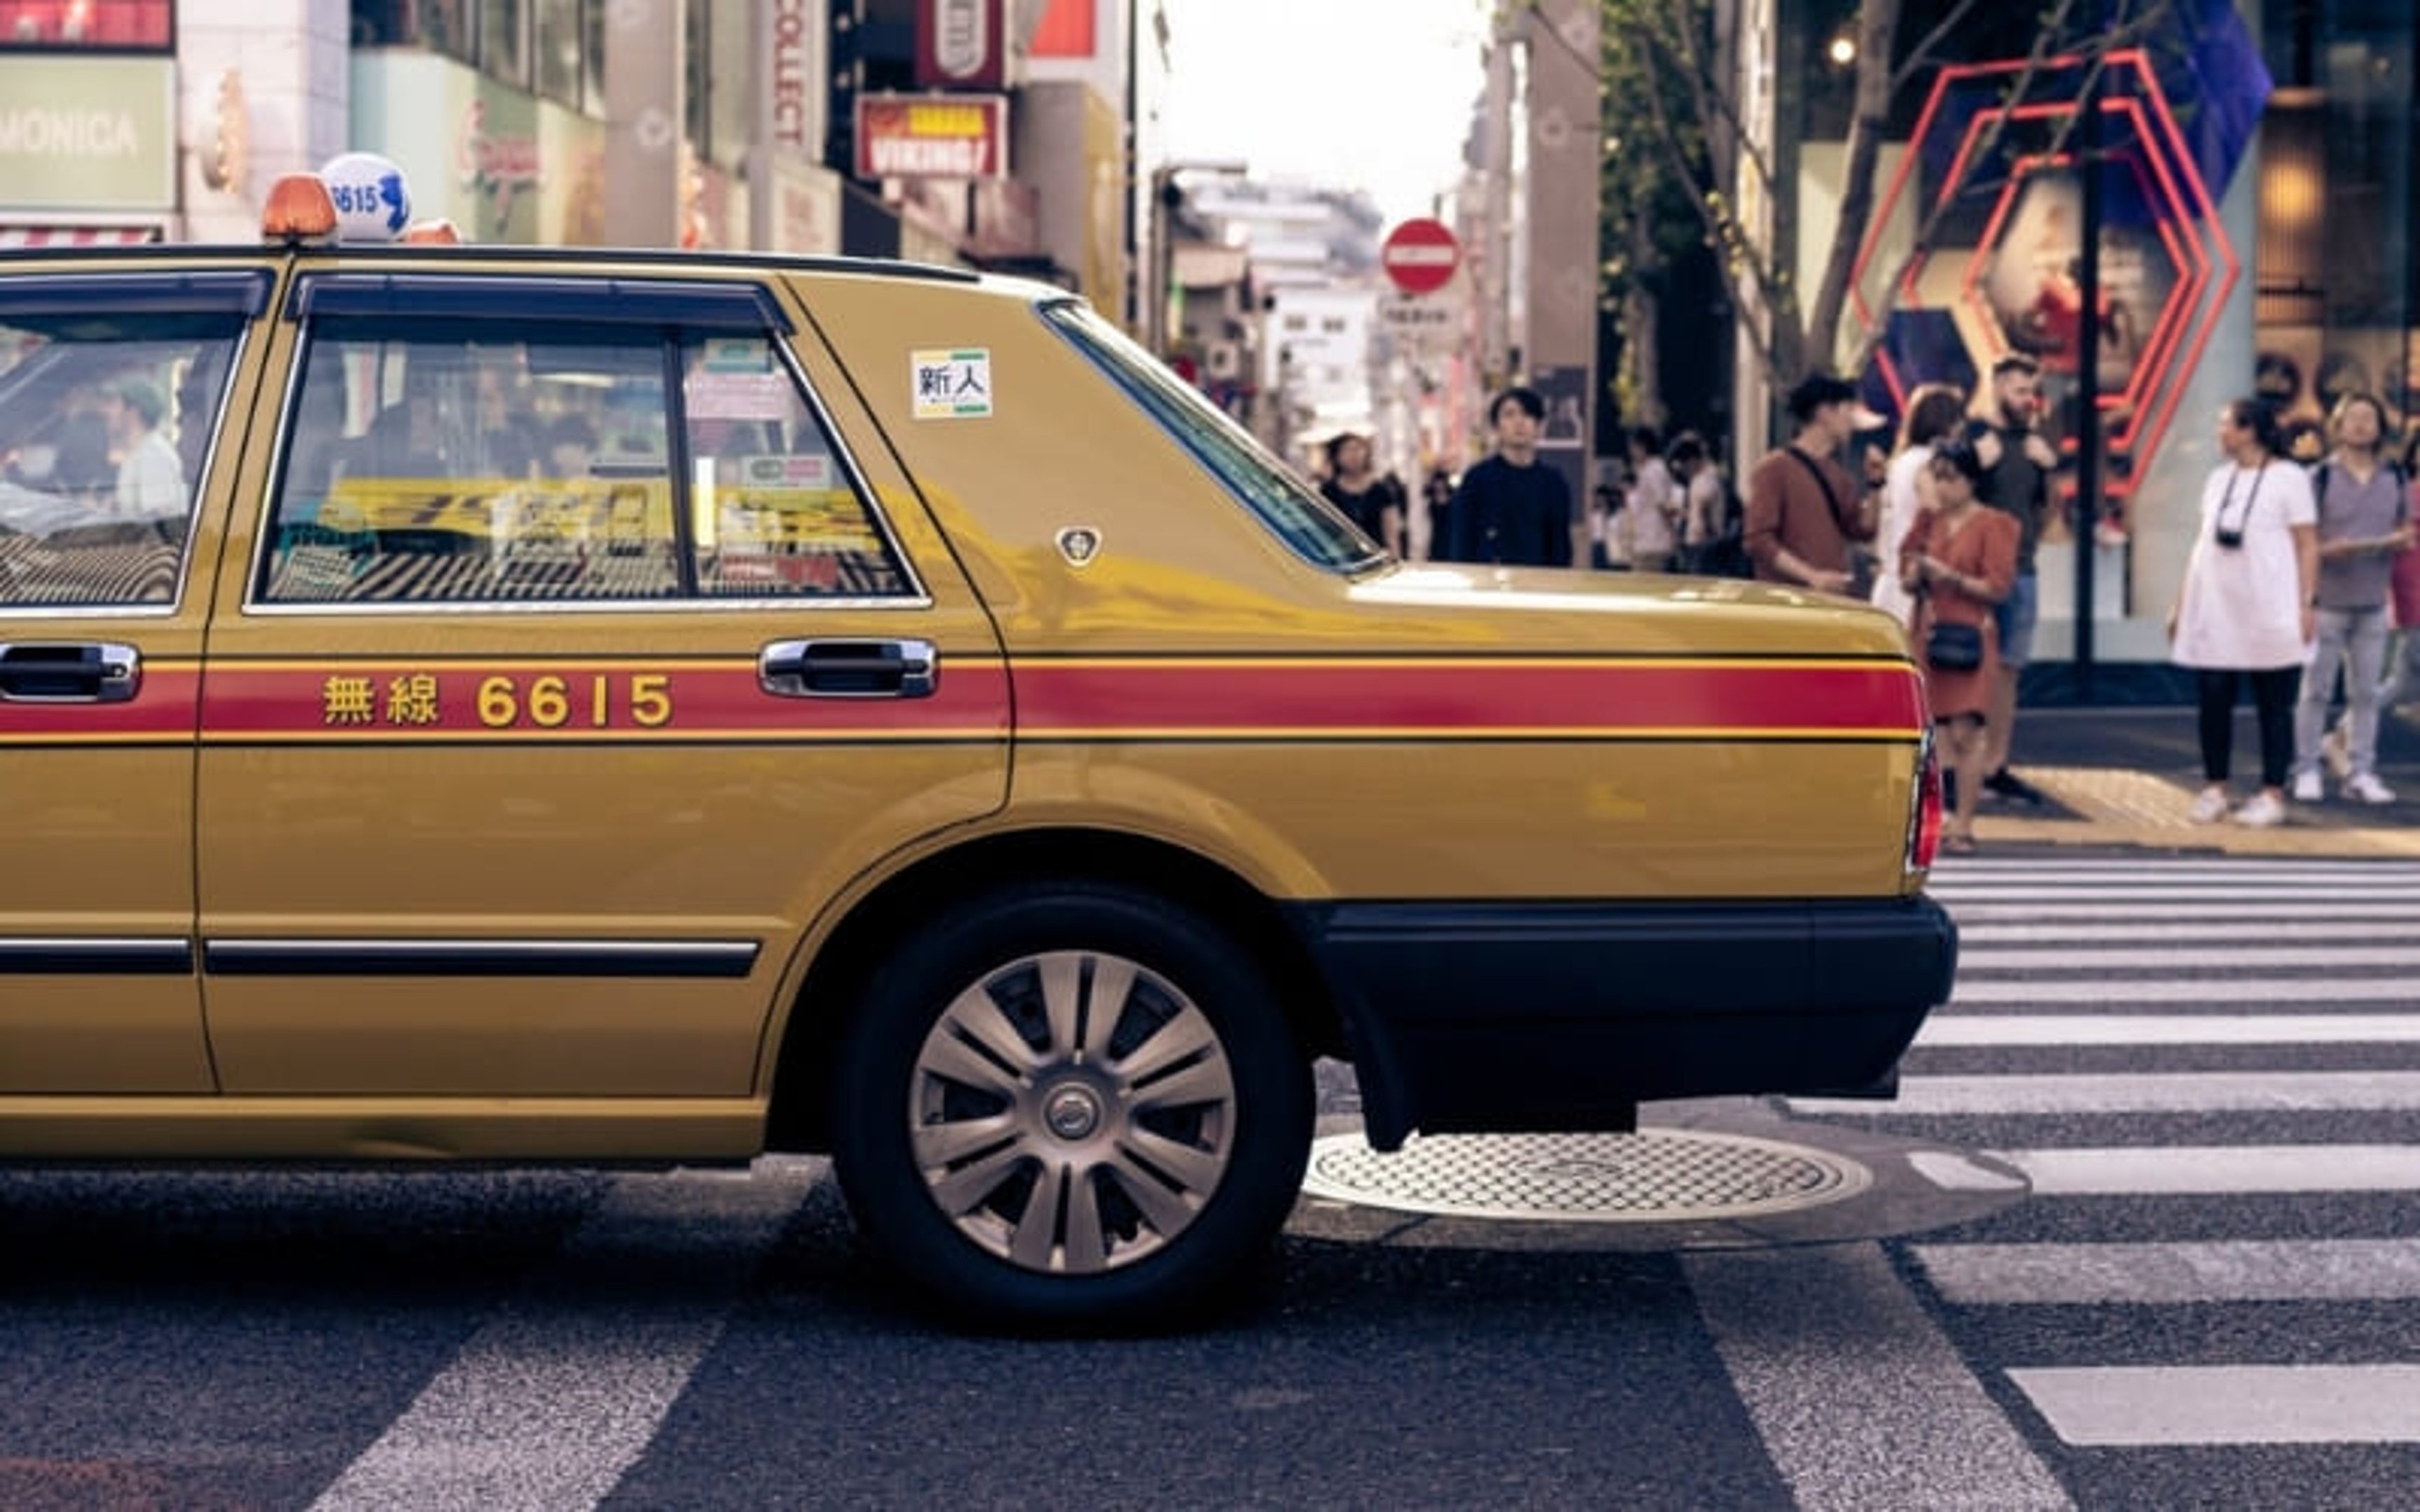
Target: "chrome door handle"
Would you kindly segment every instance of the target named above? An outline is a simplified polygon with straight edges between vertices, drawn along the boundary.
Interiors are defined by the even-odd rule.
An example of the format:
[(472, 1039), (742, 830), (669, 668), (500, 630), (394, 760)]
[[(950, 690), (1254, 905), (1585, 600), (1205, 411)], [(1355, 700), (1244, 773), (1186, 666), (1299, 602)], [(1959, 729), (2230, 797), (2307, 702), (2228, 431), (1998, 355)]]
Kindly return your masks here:
[(760, 686), (765, 692), (779, 697), (887, 698), (926, 698), (937, 691), (939, 673), (936, 647), (922, 640), (803, 640), (780, 641), (766, 645), (759, 656)]
[(18, 642), (0, 644), (0, 702), (119, 702), (132, 701), (139, 689), (141, 678), (140, 656), (133, 646), (116, 643), (70, 643)]

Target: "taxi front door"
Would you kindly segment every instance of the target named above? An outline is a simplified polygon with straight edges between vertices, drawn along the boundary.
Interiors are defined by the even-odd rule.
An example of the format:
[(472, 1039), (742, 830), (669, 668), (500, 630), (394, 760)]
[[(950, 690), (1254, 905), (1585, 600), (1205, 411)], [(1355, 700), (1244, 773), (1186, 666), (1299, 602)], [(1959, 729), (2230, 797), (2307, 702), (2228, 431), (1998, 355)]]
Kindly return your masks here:
[(244, 479), (261, 517), (238, 526), (219, 588), (199, 766), (200, 925), (211, 1043), (228, 1092), (382, 1098), (746, 1099), (811, 921), (876, 860), (1005, 801), (1009, 720), (1004, 664), (987, 616), (884, 449), (846, 443), (871, 430), (819, 352), (792, 349), (786, 317), (769, 291), (745, 283), (349, 273), (335, 265), (300, 274), (276, 338), (294, 373), (281, 449)]
[(194, 933), (194, 764), (208, 585), (188, 580), (191, 567), (214, 561), (219, 534), (207, 473), (232, 471), (235, 447), (211, 445), (229, 390), (240, 385), (247, 337), (269, 302), (265, 270), (101, 271), (87, 264), (13, 268), (0, 285), (0, 1096), (208, 1094), (213, 1079), (202, 1030)]

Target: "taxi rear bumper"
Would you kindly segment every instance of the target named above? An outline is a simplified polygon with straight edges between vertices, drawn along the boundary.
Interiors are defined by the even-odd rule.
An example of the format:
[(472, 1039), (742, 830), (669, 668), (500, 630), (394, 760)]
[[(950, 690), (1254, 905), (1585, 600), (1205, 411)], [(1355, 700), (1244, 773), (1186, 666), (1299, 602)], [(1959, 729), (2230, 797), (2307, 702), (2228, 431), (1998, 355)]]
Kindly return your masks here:
[(1737, 1094), (1889, 1094), (1900, 1058), (1931, 1008), (1948, 998), (1956, 961), (1956, 926), (1936, 903), (1916, 899), (1675, 904), (1358, 903), (1296, 907), (1293, 918), (1342, 1011), (1359, 1077), (1369, 1138), (1377, 1149), (1394, 1149), (1414, 1129), (1429, 1133), (1621, 1130), (1633, 1128), (1640, 1101)]

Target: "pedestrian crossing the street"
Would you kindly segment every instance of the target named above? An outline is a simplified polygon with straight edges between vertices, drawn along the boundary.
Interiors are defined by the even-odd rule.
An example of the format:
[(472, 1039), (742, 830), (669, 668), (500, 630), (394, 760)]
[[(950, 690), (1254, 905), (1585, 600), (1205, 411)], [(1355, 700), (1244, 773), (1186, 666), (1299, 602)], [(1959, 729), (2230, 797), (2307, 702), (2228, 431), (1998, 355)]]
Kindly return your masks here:
[(1897, 1102), (1792, 1099), (1792, 1112), (1959, 1146), (1974, 1154), (1916, 1163), (1935, 1184), (1988, 1189), (2022, 1172), (2031, 1195), (1985, 1221), (1905, 1243), (1903, 1272), (1937, 1304), (1951, 1339), (1989, 1341), (1966, 1351), (1985, 1383), (2030, 1412), (2039, 1439), (2100, 1457), (2060, 1467), (2071, 1494), (2157, 1449), (2420, 1445), (2420, 1342), (2399, 1327), (2380, 1337), (2378, 1310), (2420, 1300), (2420, 1242), (2411, 1223), (2420, 1156), (2420, 866), (2394, 863), (1986, 857), (1942, 870), (1930, 888), (1962, 928), (1959, 983), (1908, 1054)]

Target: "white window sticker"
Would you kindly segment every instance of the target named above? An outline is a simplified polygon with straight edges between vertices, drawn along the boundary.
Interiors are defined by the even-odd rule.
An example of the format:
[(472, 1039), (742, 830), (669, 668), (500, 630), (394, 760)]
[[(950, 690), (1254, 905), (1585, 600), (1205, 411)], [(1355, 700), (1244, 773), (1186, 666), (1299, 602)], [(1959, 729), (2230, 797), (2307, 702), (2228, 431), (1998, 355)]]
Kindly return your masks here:
[(993, 413), (993, 380), (988, 349), (930, 349), (911, 353), (915, 419), (986, 418)]

